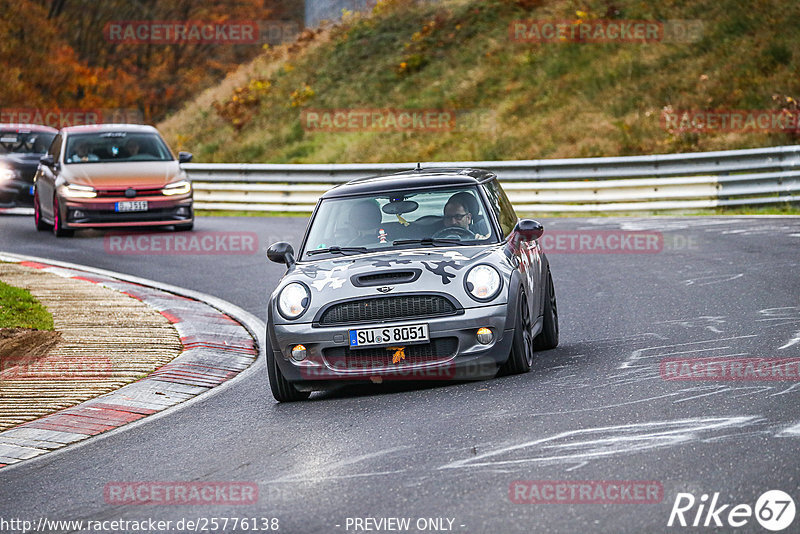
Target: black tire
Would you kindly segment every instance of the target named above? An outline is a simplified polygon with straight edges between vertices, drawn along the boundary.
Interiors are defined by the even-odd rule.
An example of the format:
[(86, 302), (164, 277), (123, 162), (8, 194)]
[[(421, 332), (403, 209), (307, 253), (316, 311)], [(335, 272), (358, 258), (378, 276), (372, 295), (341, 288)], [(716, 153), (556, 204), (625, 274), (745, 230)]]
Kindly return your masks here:
[(63, 237), (70, 237), (74, 235), (74, 230), (64, 229), (62, 226), (62, 220), (57, 196), (54, 196), (53, 203), (53, 210), (54, 216), (53, 231), (54, 235), (58, 238)]
[(500, 369), (500, 375), (519, 374), (530, 372), (533, 362), (533, 357), (534, 353), (533, 348), (532, 323), (530, 317), (530, 312), (524, 291), (521, 291), (518, 301), (519, 307), (516, 318), (511, 350), (508, 360)]
[(542, 331), (537, 336), (534, 341), (534, 349), (537, 351), (553, 349), (557, 347), (559, 339), (558, 311), (552, 276), (548, 267), (546, 287), (545, 303), (543, 313), (543, 322)]
[(35, 192), (34, 197), (34, 218), (35, 226), (37, 231), (45, 231), (51, 229), (51, 225), (47, 224), (41, 217), (41, 209), (38, 194), (38, 192)]
[(174, 230), (177, 231), (192, 231), (194, 227), (194, 223), (193, 221), (191, 222), (186, 224), (174, 225)]
[(271, 347), (271, 343), (269, 339), (269, 333), (267, 333), (267, 340), (265, 348), (266, 354), (266, 362), (271, 390), (275, 399), (280, 402), (294, 402), (308, 399), (310, 392), (297, 390), (293, 384), (285, 379), (276, 363), (274, 354)]

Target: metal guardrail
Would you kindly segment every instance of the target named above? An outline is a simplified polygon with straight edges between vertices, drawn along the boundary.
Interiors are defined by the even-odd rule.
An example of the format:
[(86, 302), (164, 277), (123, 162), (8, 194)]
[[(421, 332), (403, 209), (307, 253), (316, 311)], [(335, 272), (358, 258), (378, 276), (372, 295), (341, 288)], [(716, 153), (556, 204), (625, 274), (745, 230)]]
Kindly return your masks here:
[[(624, 157), (509, 161), (440, 162), (423, 164), (423, 168), (470, 167), (489, 169), (497, 174), (515, 207), (521, 212), (578, 212), (667, 210), (800, 202), (800, 145), (729, 151)], [(195, 187), (195, 205), (198, 209), (297, 212), (310, 213), (321, 194), (335, 185), (352, 179), (413, 169), (417, 163), (379, 163), (375, 164), (183, 164)]]

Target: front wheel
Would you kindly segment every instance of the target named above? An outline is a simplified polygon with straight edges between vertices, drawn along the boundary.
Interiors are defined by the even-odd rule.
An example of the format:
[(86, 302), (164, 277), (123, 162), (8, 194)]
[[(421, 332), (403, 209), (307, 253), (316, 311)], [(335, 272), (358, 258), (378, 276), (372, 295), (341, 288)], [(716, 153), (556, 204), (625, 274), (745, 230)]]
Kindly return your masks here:
[(557, 347), (559, 340), (559, 330), (557, 305), (552, 276), (548, 267), (546, 286), (546, 290), (543, 321), (542, 332), (535, 338), (534, 345), (535, 350), (548, 350)]
[(38, 192), (35, 192), (33, 201), (34, 205), (34, 218), (35, 226), (37, 231), (45, 231), (50, 229), (50, 225), (43, 220), (41, 216), (41, 210)]
[(516, 318), (511, 350), (507, 361), (500, 370), (500, 375), (518, 374), (530, 372), (533, 362), (533, 348), (532, 325), (530, 317), (530, 312), (524, 291), (521, 291), (519, 298), (519, 308)]
[(74, 230), (64, 229), (59, 206), (58, 197), (54, 195), (53, 202), (53, 211), (54, 213), (53, 218), (54, 222), (53, 227), (53, 232), (56, 237), (70, 237), (74, 234)]
[(305, 400), (310, 396), (310, 392), (300, 391), (290, 382), (286, 380), (276, 362), (269, 338), (269, 332), (267, 332), (265, 349), (266, 351), (266, 362), (271, 390), (275, 399), (280, 402), (291, 402)]

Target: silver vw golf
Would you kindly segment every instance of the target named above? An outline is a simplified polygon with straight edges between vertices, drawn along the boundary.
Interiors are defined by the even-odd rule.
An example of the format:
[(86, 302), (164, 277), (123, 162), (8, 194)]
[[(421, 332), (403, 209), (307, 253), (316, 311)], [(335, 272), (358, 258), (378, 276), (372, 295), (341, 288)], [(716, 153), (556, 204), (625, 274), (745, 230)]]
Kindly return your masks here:
[(286, 265), (287, 271), (269, 299), (266, 356), (271, 389), (278, 402), (307, 399), (311, 392), (353, 382), (400, 380), (469, 380), (530, 371), (535, 351), (555, 348), (558, 343), (558, 320), (556, 300), (549, 264), (538, 241), (544, 229), (536, 220), (519, 219), (493, 172), (476, 169), (418, 169), (414, 171), (354, 180), (329, 190), (318, 202), (297, 254), (287, 242), (275, 243), (267, 250), (269, 259)]

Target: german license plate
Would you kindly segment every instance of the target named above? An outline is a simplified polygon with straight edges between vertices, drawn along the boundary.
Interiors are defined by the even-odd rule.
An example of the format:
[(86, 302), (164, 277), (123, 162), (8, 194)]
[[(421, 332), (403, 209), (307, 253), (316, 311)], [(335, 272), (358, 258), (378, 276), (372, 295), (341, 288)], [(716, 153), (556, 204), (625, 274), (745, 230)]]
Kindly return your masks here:
[(408, 344), (427, 342), (429, 341), (429, 332), (427, 324), (417, 324), (415, 325), (351, 330), (349, 331), (350, 347), (357, 348), (381, 345)]
[(34, 196), (35, 191), (35, 187), (36, 186), (33, 185), (29, 186), (29, 192), (30, 196)]
[(125, 201), (123, 202), (117, 202), (115, 205), (115, 212), (139, 212), (148, 210), (148, 201)]

